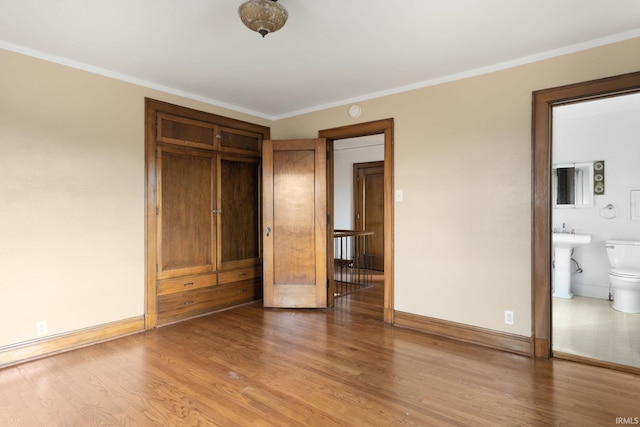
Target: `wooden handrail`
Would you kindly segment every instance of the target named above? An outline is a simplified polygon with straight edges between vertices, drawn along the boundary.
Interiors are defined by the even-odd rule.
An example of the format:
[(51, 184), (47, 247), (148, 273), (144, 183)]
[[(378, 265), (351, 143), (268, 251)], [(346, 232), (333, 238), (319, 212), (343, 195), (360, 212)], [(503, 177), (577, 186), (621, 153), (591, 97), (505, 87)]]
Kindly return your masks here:
[(334, 239), (335, 237), (356, 236), (362, 236), (373, 235), (374, 233), (373, 231), (369, 231), (347, 230), (334, 230)]

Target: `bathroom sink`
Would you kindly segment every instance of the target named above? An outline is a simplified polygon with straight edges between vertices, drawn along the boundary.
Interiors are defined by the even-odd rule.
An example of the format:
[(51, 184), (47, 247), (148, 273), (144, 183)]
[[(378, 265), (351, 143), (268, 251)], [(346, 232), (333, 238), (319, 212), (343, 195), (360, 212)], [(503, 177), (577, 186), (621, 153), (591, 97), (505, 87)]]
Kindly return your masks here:
[(559, 233), (552, 233), (552, 243), (553, 247), (558, 248), (572, 248), (590, 243), (591, 239), (591, 234), (581, 234)]
[(553, 281), (553, 296), (561, 298), (572, 298), (571, 285), (571, 262), (572, 250), (576, 247), (591, 243), (591, 234), (557, 233), (552, 233), (552, 242), (554, 254)]

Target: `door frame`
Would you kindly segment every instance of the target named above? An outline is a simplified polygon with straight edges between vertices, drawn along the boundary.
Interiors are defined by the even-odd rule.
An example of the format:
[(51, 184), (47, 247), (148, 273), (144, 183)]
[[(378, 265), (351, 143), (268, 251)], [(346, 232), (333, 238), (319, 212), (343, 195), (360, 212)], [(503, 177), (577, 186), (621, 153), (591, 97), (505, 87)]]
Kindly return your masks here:
[[(384, 134), (384, 231), (385, 235), (384, 246), (384, 322), (393, 324), (395, 319), (394, 302), (394, 201), (393, 193), (394, 189), (394, 151), (393, 147), (394, 139), (394, 118), (379, 120), (318, 131), (318, 136), (327, 140), (327, 176), (328, 211), (330, 215), (329, 227), (327, 236), (331, 246), (329, 250), (333, 251), (333, 215), (334, 205), (333, 196), (334, 182), (333, 178), (334, 164), (333, 154), (334, 140), (359, 137), (380, 134)], [(333, 278), (333, 259), (327, 265), (329, 278)], [(328, 296), (332, 307), (333, 305), (333, 296), (331, 291)]]
[(640, 92), (640, 72), (626, 74), (533, 92), (532, 125), (532, 233), (531, 272), (532, 294), (532, 354), (538, 358), (552, 358), (551, 289), (551, 175), (552, 163), (551, 153), (552, 107), (561, 105), (631, 93)]

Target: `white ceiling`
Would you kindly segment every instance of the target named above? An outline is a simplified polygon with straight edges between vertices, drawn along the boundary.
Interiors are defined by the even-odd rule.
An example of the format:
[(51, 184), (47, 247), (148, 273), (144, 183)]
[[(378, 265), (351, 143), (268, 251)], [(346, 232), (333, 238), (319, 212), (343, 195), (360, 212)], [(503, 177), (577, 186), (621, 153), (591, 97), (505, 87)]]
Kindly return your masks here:
[(240, 0), (0, 0), (0, 48), (20, 52), (271, 119), (276, 119), (490, 71), (608, 43), (640, 36), (640, 0), (279, 0), (289, 10), (289, 20), (283, 29), (264, 38), (244, 27), (237, 15)]

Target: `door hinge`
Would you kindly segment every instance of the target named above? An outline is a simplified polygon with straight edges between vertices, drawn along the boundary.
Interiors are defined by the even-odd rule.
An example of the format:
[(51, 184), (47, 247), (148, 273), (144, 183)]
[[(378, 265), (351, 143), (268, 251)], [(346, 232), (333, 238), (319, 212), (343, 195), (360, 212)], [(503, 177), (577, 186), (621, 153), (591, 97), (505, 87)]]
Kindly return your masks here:
[(328, 290), (330, 287), (330, 281), (331, 280), (327, 279), (327, 283), (326, 284)]
[(158, 272), (158, 265), (157, 263), (155, 267), (156, 273)]
[(330, 224), (330, 216), (331, 215), (327, 214), (327, 224)]
[(156, 215), (159, 215), (159, 209), (160, 208), (156, 207)]

